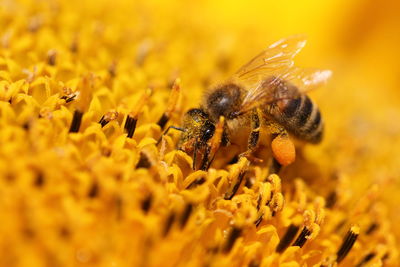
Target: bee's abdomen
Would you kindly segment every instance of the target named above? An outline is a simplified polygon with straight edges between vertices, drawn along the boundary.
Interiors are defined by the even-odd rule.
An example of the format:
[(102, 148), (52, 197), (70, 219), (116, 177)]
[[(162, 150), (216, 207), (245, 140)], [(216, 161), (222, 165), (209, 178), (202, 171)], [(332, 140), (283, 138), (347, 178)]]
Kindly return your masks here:
[(315, 103), (306, 95), (301, 95), (300, 97), (283, 101), (277, 105), (275, 110), (271, 114), (275, 119), (279, 123), (283, 126), (290, 132), (299, 138), (312, 143), (317, 143), (321, 141), (323, 133), (323, 121), (319, 109)]

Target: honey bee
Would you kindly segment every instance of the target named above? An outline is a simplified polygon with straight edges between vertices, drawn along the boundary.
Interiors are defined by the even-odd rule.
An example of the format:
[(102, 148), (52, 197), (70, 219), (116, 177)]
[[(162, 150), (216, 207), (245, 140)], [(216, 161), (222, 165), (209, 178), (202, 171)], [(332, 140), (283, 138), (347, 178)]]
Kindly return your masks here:
[(237, 133), (249, 128), (247, 150), (239, 156), (251, 157), (259, 142), (261, 128), (267, 128), (272, 137), (271, 146), (274, 164), (280, 167), (292, 163), (295, 159), (295, 147), (289, 136), (290, 135), (307, 142), (316, 144), (320, 142), (323, 136), (324, 124), (319, 108), (305, 93), (310, 90), (324, 84), (331, 75), (331, 71), (327, 70), (306, 69), (295, 67), (293, 59), (306, 44), (306, 39), (302, 36), (297, 35), (279, 41), (271, 45), (243, 66), (230, 78), (225, 82), (214, 87), (204, 94), (203, 101), (201, 107), (189, 110), (184, 116), (182, 127), (170, 127), (182, 131), (178, 147), (188, 153), (193, 153), (193, 169), (196, 169), (197, 156), (202, 150), (203, 158), (200, 168), (204, 170), (208, 168), (208, 153), (210, 140), (214, 135), (219, 118), (223, 116), (226, 122), (221, 139), (221, 144), (226, 147)]

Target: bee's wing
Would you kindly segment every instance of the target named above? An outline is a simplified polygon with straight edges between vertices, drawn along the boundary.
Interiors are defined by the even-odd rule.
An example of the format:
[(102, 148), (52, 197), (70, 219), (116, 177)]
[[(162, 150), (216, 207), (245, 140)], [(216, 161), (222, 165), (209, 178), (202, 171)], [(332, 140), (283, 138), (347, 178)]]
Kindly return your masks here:
[(285, 74), (285, 80), (289, 82), (297, 87), (300, 93), (305, 93), (309, 91), (317, 88), (325, 84), (332, 75), (332, 70), (323, 70), (311, 68), (300, 68), (294, 67)]
[(306, 40), (304, 36), (300, 35), (296, 35), (285, 39), (280, 40), (270, 46), (243, 66), (236, 72), (235, 77), (243, 81), (248, 82), (259, 79), (260, 76), (271, 76), (277, 73), (277, 72), (286, 70), (294, 65), (293, 59), (296, 54), (305, 46)]
[(294, 66), (293, 58), (304, 46), (306, 42), (304, 36), (297, 35), (276, 42), (254, 58), (248, 63), (239, 69), (239, 70), (233, 77), (245, 86), (247, 92), (240, 109), (240, 113), (244, 113), (254, 108), (263, 104), (267, 104), (277, 100), (272, 93), (274, 88), (282, 84), (282, 81), (289, 82), (297, 87), (299, 91), (293, 92), (292, 96), (288, 94), (287, 98), (295, 97), (302, 93), (319, 86), (327, 80), (330, 76), (332, 72), (325, 70), (305, 69), (301, 69)]

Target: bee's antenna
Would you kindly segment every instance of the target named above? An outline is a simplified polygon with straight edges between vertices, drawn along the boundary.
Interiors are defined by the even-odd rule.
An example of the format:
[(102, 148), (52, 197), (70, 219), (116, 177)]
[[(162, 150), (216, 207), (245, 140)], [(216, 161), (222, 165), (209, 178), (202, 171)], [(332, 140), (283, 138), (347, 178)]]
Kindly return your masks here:
[(160, 137), (157, 142), (156, 145), (158, 145), (161, 141), (164, 135), (165, 136), (171, 128), (172, 129), (173, 129), (183, 132), (186, 130), (183, 128), (182, 128), (174, 126), (169, 126)]

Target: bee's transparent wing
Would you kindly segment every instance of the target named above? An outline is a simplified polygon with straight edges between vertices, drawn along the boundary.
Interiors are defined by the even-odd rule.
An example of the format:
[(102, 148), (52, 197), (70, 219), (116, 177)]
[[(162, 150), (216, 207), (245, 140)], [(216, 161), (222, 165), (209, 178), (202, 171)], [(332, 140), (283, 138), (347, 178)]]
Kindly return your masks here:
[(292, 98), (298, 96), (299, 94), (315, 88), (326, 82), (332, 73), (328, 70), (302, 69), (294, 66), (293, 58), (304, 46), (306, 42), (304, 36), (297, 35), (276, 42), (245, 65), (233, 76), (246, 87), (247, 92), (241, 106), (240, 113), (245, 113), (258, 106), (270, 103), (280, 99), (274, 99), (273, 89), (285, 82), (295, 85), (299, 89), (286, 96), (286, 98)]
[(300, 35), (296, 35), (285, 39), (280, 40), (270, 46), (243, 66), (236, 72), (235, 77), (243, 81), (250, 82), (253, 80), (258, 80), (262, 76), (271, 76), (280, 71), (283, 71), (293, 66), (294, 64), (293, 59), (296, 54), (305, 46), (306, 40), (304, 36)]
[(289, 82), (297, 87), (300, 93), (305, 93), (309, 91), (317, 88), (323, 85), (328, 81), (332, 74), (332, 70), (322, 70), (311, 68), (301, 68), (293, 67), (289, 72), (285, 74), (285, 80)]

